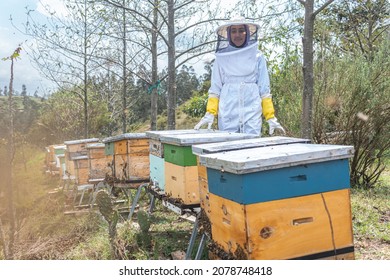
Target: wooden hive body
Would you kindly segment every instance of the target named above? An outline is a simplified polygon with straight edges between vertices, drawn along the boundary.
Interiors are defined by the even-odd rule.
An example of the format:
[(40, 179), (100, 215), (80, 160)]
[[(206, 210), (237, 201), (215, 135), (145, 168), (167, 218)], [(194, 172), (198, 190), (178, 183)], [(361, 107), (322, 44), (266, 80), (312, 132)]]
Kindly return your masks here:
[(183, 204), (200, 204), (200, 187), (198, 171), (198, 163), (197, 156), (192, 151), (192, 146), (196, 144), (221, 142), (234, 140), (255, 138), (254, 135), (216, 131), (200, 132), (192, 134), (191, 133), (162, 136), (161, 141), (163, 144), (165, 167), (165, 193), (169, 196), (175, 199), (181, 200)]
[(235, 257), (242, 259), (309, 259), (332, 258), (353, 258), (353, 243), (352, 222), (349, 193), (349, 189), (344, 189), (316, 194), (245, 205), (209, 193), (211, 212), (210, 218), (213, 241)]
[(184, 134), (200, 134), (206, 132), (206, 130), (165, 130), (161, 131), (147, 131), (146, 134), (149, 138), (150, 168), (150, 177), (153, 185), (163, 191), (165, 190), (165, 184), (166, 186), (165, 177), (165, 168), (164, 164), (165, 160), (164, 151), (164, 145), (161, 141), (161, 138), (175, 135)]
[(353, 147), (345, 146), (294, 143), (294, 144), (254, 148), (199, 156), (200, 162), (207, 167), (207, 176), (209, 192), (210, 219), (213, 241), (226, 252), (240, 259), (300, 259), (353, 258), (353, 240), (349, 191), (349, 173), (348, 158), (353, 154)]
[(76, 180), (76, 183), (81, 184), (86, 184), (88, 181), (88, 158), (87, 144), (98, 143), (100, 139), (96, 138), (90, 138), (86, 139), (82, 139), (66, 141), (64, 143), (65, 147), (66, 145), (65, 157), (66, 173), (68, 174), (68, 178)]
[(109, 169), (106, 155), (105, 154), (105, 145), (102, 143), (98, 143), (96, 144), (87, 144), (88, 156), (89, 180), (93, 180), (104, 179), (109, 171)]
[[(109, 167), (108, 174), (118, 180), (122, 181), (143, 180), (148, 180), (150, 171), (149, 166), (149, 140), (144, 133), (128, 133), (107, 138), (102, 141), (105, 143), (105, 154), (107, 158)], [(112, 155), (112, 162), (109, 161)]]
[(287, 137), (276, 136), (272, 137), (254, 138), (224, 142), (201, 144), (192, 146), (192, 151), (197, 157), (198, 173), (199, 177), (200, 199), (200, 204), (206, 215), (209, 216), (210, 211), (209, 190), (207, 172), (207, 167), (199, 163), (199, 156), (202, 155), (247, 149), (252, 148), (272, 146), (291, 144), (298, 143), (309, 143), (310, 141), (306, 139), (295, 138)]

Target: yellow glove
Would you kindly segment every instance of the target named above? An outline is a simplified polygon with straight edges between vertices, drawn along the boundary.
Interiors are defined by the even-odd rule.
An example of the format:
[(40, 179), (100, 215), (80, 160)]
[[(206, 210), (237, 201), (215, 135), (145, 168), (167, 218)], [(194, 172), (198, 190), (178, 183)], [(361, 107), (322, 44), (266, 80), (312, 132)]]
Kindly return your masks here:
[(264, 116), (266, 120), (268, 120), (275, 117), (275, 112), (271, 97), (267, 97), (262, 99), (262, 113)]
[(218, 112), (219, 98), (215, 97), (209, 97), (208, 100), (207, 104), (206, 111), (215, 116), (216, 114), (217, 116)]

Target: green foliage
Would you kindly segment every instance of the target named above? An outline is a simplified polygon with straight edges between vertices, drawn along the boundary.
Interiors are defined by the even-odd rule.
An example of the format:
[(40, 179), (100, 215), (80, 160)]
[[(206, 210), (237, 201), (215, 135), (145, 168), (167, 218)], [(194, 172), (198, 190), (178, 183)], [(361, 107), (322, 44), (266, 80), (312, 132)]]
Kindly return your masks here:
[[(84, 107), (79, 95), (75, 92), (71, 90), (55, 92), (44, 104), (38, 120), (34, 126), (31, 135), (31, 139), (46, 145), (56, 143), (62, 143), (67, 140), (80, 139), (84, 137), (84, 126), (83, 113)], [(89, 104), (88, 108), (89, 120), (89, 129), (91, 136), (99, 136), (104, 134), (105, 128), (110, 123), (109, 116), (110, 114), (106, 105), (93, 91), (89, 91)]]
[(333, 37), (339, 37), (338, 45), (341, 51), (358, 56), (362, 56), (371, 61), (383, 42), (388, 36), (386, 30), (389, 30), (388, 21), (390, 14), (390, 2), (387, 0), (376, 0), (368, 1), (354, 0), (352, 1), (335, 1), (330, 7), (328, 11), (324, 14), (328, 21), (327, 27), (333, 32)]
[(317, 84), (317, 94), (315, 100), (315, 119), (313, 133), (316, 142), (320, 142), (353, 145), (356, 150), (351, 161), (351, 181), (354, 186), (368, 188), (374, 186), (385, 166), (385, 159), (390, 156), (390, 106), (390, 83), (388, 78), (390, 74), (390, 61), (387, 41), (382, 47), (381, 51), (377, 52), (373, 58), (372, 62), (367, 61), (364, 57), (357, 58), (352, 56), (344, 56), (341, 60), (329, 59), (322, 69), (321, 78)]
[(206, 108), (208, 97), (207, 93), (200, 95), (196, 95), (186, 102), (182, 111), (192, 117), (202, 117), (206, 112)]

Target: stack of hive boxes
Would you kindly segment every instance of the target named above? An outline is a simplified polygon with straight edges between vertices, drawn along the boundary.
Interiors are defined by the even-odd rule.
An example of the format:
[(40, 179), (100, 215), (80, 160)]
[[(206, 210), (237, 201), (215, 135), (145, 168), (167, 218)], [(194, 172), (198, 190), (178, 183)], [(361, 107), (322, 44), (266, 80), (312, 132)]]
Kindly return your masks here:
[(180, 204), (195, 207), (200, 205), (200, 194), (198, 178), (197, 156), (192, 153), (192, 145), (196, 144), (205, 143), (221, 142), (242, 139), (254, 138), (255, 136), (247, 134), (225, 132), (208, 130), (203, 132), (166, 135), (160, 137), (160, 140), (163, 145), (164, 155), (165, 189), (165, 194)]
[(87, 148), (88, 155), (89, 177), (89, 182), (93, 183), (97, 181), (103, 181), (106, 175), (109, 171), (107, 159), (105, 155), (105, 144), (103, 143), (93, 143), (91, 144), (87, 144), (86, 148)]
[(66, 145), (66, 155), (65, 153), (66, 171), (68, 172), (70, 179), (75, 179), (77, 185), (83, 185), (88, 184), (89, 173), (88, 158), (87, 144), (98, 143), (100, 139), (96, 138), (90, 138), (88, 139), (82, 139), (69, 141), (65, 141), (63, 145)]
[[(324, 145), (300, 143), (278, 145), (244, 149), (199, 155), (201, 165), (206, 166), (209, 195), (209, 215), (212, 239), (218, 249), (212, 252), (217, 258), (223, 258), (228, 254), (231, 258), (242, 259), (323, 259), (327, 258), (344, 259), (354, 259), (354, 253), (349, 188), (349, 166), (348, 159), (353, 153), (353, 146)], [(221, 250), (225, 255), (221, 255)]]
[[(150, 147), (149, 149), (150, 171), (150, 179), (153, 185), (161, 191), (165, 191), (165, 178), (164, 155), (164, 146), (161, 140), (162, 136), (163, 137), (181, 134), (192, 134), (205, 133), (209, 130), (195, 130), (173, 130), (151, 131), (147, 131), (146, 134), (149, 139), (149, 143)], [(217, 131), (214, 132), (217, 133)]]
[[(306, 139), (293, 138), (289, 137), (282, 137), (278, 136), (276, 137), (257, 138), (223, 142), (213, 143), (197, 145), (192, 146), (192, 152), (199, 157), (201, 155), (205, 155), (230, 151), (234, 151), (251, 148), (260, 147), (273, 146), (286, 144), (299, 143), (309, 143), (310, 141)], [(206, 166), (200, 164), (198, 159), (198, 173), (199, 177), (200, 199), (200, 203), (203, 210), (206, 216), (209, 217), (210, 211), (209, 191), (208, 187), (207, 170)]]
[(64, 145), (54, 145), (54, 150), (56, 165), (56, 167), (59, 173), (60, 178), (63, 178), (66, 169), (65, 160), (65, 152), (66, 146)]
[(105, 150), (106, 160), (112, 164), (108, 175), (121, 182), (126, 182), (130, 183), (136, 181), (149, 180), (149, 140), (145, 133), (127, 133), (125, 134), (119, 135), (103, 139), (103, 143), (105, 144)]

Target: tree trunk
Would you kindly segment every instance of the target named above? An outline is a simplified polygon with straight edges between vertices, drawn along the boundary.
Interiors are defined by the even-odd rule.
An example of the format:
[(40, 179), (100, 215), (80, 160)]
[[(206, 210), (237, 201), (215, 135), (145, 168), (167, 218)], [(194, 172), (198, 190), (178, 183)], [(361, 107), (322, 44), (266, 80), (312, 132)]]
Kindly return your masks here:
[(123, 28), (123, 34), (122, 39), (123, 47), (122, 56), (123, 54), (122, 61), (122, 77), (123, 81), (122, 98), (122, 132), (125, 133), (127, 132), (127, 100), (126, 96), (127, 92), (127, 73), (126, 66), (127, 68), (126, 51), (127, 46), (126, 37), (126, 17), (125, 0), (123, 0), (122, 18)]
[[(157, 83), (157, 66), (157, 35), (158, 13), (158, 0), (154, 0), (153, 15), (153, 21), (152, 40), (152, 44), (151, 48), (152, 52), (152, 83), (153, 85)], [(154, 87), (151, 93), (151, 130), (157, 130), (157, 125), (158, 103), (158, 87)]]
[(313, 45), (315, 16), (319, 13), (335, 0), (327, 0), (321, 7), (314, 11), (314, 0), (298, 0), (305, 8), (304, 31), (304, 35), (302, 39), (303, 43), (303, 79), (304, 83), (302, 99), (301, 136), (303, 138), (312, 139), (312, 123), (313, 109), (314, 85), (314, 50)]
[(88, 37), (87, 30), (87, 11), (88, 13), (87, 6), (87, 0), (84, 0), (84, 52), (83, 56), (84, 60), (84, 63), (83, 67), (84, 77), (83, 81), (84, 83), (83, 93), (84, 97), (84, 138), (88, 138), (89, 137), (89, 133), (88, 122), (89, 122), (88, 117), (88, 83), (87, 78), (88, 80), (87, 69), (87, 62), (88, 64), (87, 57), (88, 44), (87, 35)]
[(175, 35), (174, 12), (175, 14), (174, 5), (174, 0), (168, 0), (168, 60), (168, 102), (167, 106), (168, 112), (168, 130), (174, 130), (176, 126), (175, 114), (176, 104), (176, 90), (175, 67)]
[(14, 123), (13, 88), (13, 83), (14, 75), (13, 70), (14, 64), (15, 54), (19, 54), (20, 48), (18, 48), (11, 57), (11, 75), (10, 79), (8, 100), (9, 120), (9, 127), (7, 143), (7, 151), (5, 179), (6, 192), (7, 202), (8, 200), (7, 208), (9, 224), (8, 247), (7, 251), (8, 255), (4, 257), (8, 259), (14, 259), (14, 247), (15, 225), (14, 201), (13, 192), (13, 162), (15, 150), (14, 135)]
[(313, 13), (314, 9), (314, 0), (306, 0), (305, 3), (305, 17), (304, 26), (303, 49), (303, 79), (304, 83), (302, 99), (301, 134), (303, 138), (311, 139), (312, 115), (312, 105), (314, 92), (313, 63), (313, 43), (314, 21), (314, 17)]

